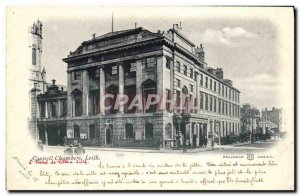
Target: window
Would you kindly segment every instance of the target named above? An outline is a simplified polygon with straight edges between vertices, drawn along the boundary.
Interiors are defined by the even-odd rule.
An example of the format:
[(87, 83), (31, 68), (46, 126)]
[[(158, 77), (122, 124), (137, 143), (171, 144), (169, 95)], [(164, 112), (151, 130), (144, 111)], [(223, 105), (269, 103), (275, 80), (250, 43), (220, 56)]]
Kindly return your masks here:
[(216, 89), (216, 81), (214, 81), (214, 92), (218, 91)]
[(229, 89), (229, 99), (231, 99), (231, 89)]
[(177, 72), (181, 73), (180, 72), (180, 62), (177, 61), (176, 64), (176, 66)]
[(222, 126), (223, 138), (225, 135), (225, 125), (223, 120), (222, 122)]
[(146, 83), (144, 82), (142, 86), (143, 92), (143, 102), (144, 110), (146, 113), (150, 113), (155, 112), (157, 108), (157, 104), (151, 105), (147, 108), (144, 106), (146, 106), (146, 102), (150, 101), (153, 102), (155, 98), (150, 96), (153, 95), (157, 94), (157, 85), (154, 81), (150, 81)]
[(218, 83), (218, 94), (220, 95), (221, 94), (221, 90), (220, 83)]
[(80, 137), (80, 129), (79, 125), (74, 125), (74, 137), (75, 139), (79, 139)]
[(210, 90), (212, 90), (212, 79), (210, 79)]
[(225, 87), (225, 96), (227, 99), (227, 87)]
[(187, 75), (187, 67), (188, 66), (184, 65), (184, 75)]
[(209, 78), (205, 77), (205, 87), (208, 88), (208, 79)]
[(222, 100), (218, 99), (219, 104), (218, 111), (221, 115), (221, 101)]
[(200, 74), (200, 85), (203, 86), (203, 74)]
[(170, 111), (170, 104), (172, 103), (168, 102), (171, 100), (171, 90), (170, 89), (166, 89), (166, 109), (169, 113)]
[(212, 107), (213, 104), (213, 100), (211, 96), (210, 97), (210, 111), (214, 110), (213, 109), (213, 105)]
[(180, 80), (178, 79), (176, 79), (176, 83), (177, 87), (180, 87), (181, 85)]
[(170, 58), (166, 58), (166, 68), (169, 69), (170, 69), (171, 65), (171, 59)]
[(67, 116), (67, 100), (63, 100), (62, 103), (62, 111), (63, 109), (62, 114), (63, 117)]
[(145, 126), (145, 138), (148, 139), (153, 139), (153, 124), (149, 123), (146, 123)]
[(209, 95), (205, 94), (205, 110), (208, 110), (208, 96)]
[(118, 66), (116, 65), (114, 66), (112, 66), (111, 73), (111, 75), (118, 75)]
[(100, 111), (99, 112), (100, 106), (100, 96), (98, 91), (90, 91), (91, 106), (92, 106), (91, 110), (91, 114), (94, 115), (98, 114)]
[(222, 101), (222, 113), (224, 116), (225, 112), (225, 108), (224, 101)]
[(56, 102), (54, 101), (52, 102), (51, 103), (51, 117), (56, 117)]
[(147, 58), (146, 61), (146, 68), (151, 68), (156, 66), (156, 58), (154, 57), (149, 57), (151, 58)]
[(133, 125), (129, 123), (128, 123), (126, 124), (125, 125), (125, 137), (128, 139), (134, 139), (135, 137), (133, 130)]
[(192, 93), (194, 91), (193, 87), (194, 86), (190, 84), (190, 89)]
[(203, 93), (200, 92), (200, 109), (203, 109), (204, 107), (204, 99), (203, 101), (204, 97)]
[(81, 71), (79, 70), (77, 71), (75, 71), (74, 74), (74, 80), (77, 80), (81, 79)]
[(180, 112), (180, 107), (179, 109), (180, 106), (181, 98), (180, 94), (181, 95), (180, 91), (178, 90), (176, 90), (176, 105), (178, 108), (178, 112)]
[(36, 49), (34, 48), (32, 48), (32, 64), (35, 65), (36, 65)]
[(222, 95), (224, 98), (224, 85), (222, 85)]
[(95, 139), (95, 134), (96, 136), (95, 131), (95, 125), (91, 124), (89, 126), (89, 138), (91, 139)]
[(43, 117), (41, 118), (45, 117), (45, 103), (43, 100), (40, 104), (40, 109), (41, 107), (40, 112), (40, 117)]
[(75, 94), (74, 96), (75, 106), (75, 116), (81, 116), (82, 114), (82, 95), (78, 93), (79, 94)]
[(194, 69), (190, 68), (190, 77), (193, 78), (194, 76), (193, 70)]
[(218, 99), (214, 98), (214, 112), (217, 112), (216, 109), (217, 104), (217, 100)]
[(199, 73), (197, 72), (195, 72), (194, 75), (194, 79), (196, 82), (199, 76)]

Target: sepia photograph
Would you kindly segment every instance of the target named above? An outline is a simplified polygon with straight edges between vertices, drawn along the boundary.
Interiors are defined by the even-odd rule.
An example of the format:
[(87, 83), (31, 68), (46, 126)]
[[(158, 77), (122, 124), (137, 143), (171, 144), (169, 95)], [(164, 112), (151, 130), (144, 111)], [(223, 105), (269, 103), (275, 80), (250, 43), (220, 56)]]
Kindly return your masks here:
[(7, 6), (6, 11), (6, 107), (7, 111), (6, 150), (6, 190), (12, 190), (183, 190), (206, 191), (226, 190), (261, 191), (295, 191), (295, 183), (294, 70), (294, 7), (203, 7), (199, 6), (125, 7), (86, 6), (70, 7), (37, 7)]

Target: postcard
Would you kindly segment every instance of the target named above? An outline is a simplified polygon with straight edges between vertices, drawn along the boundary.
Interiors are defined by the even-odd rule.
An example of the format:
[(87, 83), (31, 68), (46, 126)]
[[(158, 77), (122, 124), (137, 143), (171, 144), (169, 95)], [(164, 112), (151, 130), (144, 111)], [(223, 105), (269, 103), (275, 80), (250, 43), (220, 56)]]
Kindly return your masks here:
[(131, 7), (80, 6), (75, 7), (57, 6), (8, 6), (6, 10), (6, 117), (7, 121), (6, 140), (6, 189), (11, 191), (20, 190), (115, 190), (170, 190), (215, 191), (219, 190), (268, 191), (295, 191), (295, 168), (294, 83), (295, 79), (294, 66), (294, 7), (208, 7), (195, 6)]

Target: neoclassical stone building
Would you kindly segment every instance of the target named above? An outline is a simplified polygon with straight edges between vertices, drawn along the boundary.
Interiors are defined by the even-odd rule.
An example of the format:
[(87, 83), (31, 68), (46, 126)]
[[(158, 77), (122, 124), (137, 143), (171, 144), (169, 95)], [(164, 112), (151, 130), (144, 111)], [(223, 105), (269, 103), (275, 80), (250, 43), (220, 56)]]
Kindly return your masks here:
[[(207, 66), (204, 59), (204, 51), (202, 45), (196, 47), (188, 38), (183, 35), (181, 27), (175, 25), (166, 32), (162, 31), (154, 33), (142, 28), (138, 28), (108, 33), (100, 36), (93, 35), (92, 39), (83, 42), (75, 51), (62, 60), (67, 63), (67, 75), (68, 79), (67, 92), (59, 91), (53, 83), (52, 89), (53, 93), (51, 105), (46, 95), (39, 95), (38, 99), (39, 105), (39, 130), (40, 136), (44, 142), (55, 145), (55, 137), (57, 137), (57, 144), (61, 144), (61, 138), (66, 136), (68, 141), (79, 140), (85, 146), (128, 147), (139, 148), (163, 148), (181, 146), (184, 142), (193, 147), (202, 147), (205, 136), (209, 139), (213, 134), (215, 138), (238, 134), (240, 130), (239, 109), (240, 91), (232, 86), (232, 81), (223, 78), (223, 72), (221, 68), (214, 69)], [(55, 116), (55, 120), (49, 115), (44, 115), (44, 111), (61, 110), (66, 99), (66, 115)], [(146, 108), (148, 98), (151, 102), (150, 94), (155, 94), (166, 99), (166, 104), (163, 100)], [(128, 95), (128, 103), (114, 107), (118, 101), (116, 95)], [(143, 106), (130, 107), (137, 97), (141, 97)], [(51, 127), (56, 121), (62, 124), (59, 128)], [(109, 93), (113, 97), (106, 97)], [(54, 103), (55, 99), (61, 103)], [(51, 138), (51, 142), (47, 141)]]

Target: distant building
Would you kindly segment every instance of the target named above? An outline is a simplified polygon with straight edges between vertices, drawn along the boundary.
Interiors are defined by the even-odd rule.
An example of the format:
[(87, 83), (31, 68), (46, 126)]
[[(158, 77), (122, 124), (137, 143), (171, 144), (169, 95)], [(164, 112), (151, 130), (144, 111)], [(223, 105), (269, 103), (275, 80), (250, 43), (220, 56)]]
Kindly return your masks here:
[[(29, 49), (29, 53), (28, 53), (31, 57), (29, 72), (29, 85), (30, 89), (29, 94), (29, 102), (30, 111), (29, 124), (29, 128), (30, 134), (35, 141), (42, 140), (45, 142), (45, 134), (40, 134), (41, 128), (39, 119), (45, 117), (44, 110), (48, 111), (52, 110), (45, 100), (45, 95), (50, 104), (53, 100), (58, 98), (53, 94), (57, 95), (56, 90), (52, 90), (58, 88), (63, 92), (63, 85), (55, 85), (55, 81), (53, 81), (53, 84), (47, 83), (46, 78), (46, 71), (44, 66), (42, 66), (42, 55), (43, 49), (42, 45), (43, 37), (43, 27), (42, 23), (39, 19), (38, 21), (33, 23), (28, 32), (29, 37), (29, 41), (28, 45)], [(64, 94), (66, 97), (66, 93), (59, 93), (60, 97)], [(57, 130), (54, 131), (57, 132)]]
[(261, 111), (261, 116), (262, 118), (270, 121), (276, 125), (279, 131), (285, 131), (283, 130), (282, 129), (282, 109), (280, 108), (276, 108), (274, 107), (270, 110), (269, 110), (266, 108)]
[(274, 123), (266, 119), (262, 119), (259, 121), (259, 125), (261, 129), (263, 134), (266, 134), (267, 131), (269, 131), (269, 134), (271, 130), (274, 130), (274, 128), (277, 128), (277, 125)]
[[(68, 65), (67, 70), (68, 83), (66, 92), (58, 88), (54, 82), (45, 92), (37, 96), (39, 107), (38, 123), (39, 137), (43, 142), (52, 145), (60, 145), (64, 136), (70, 141), (79, 141), (84, 145), (117, 147), (154, 148), (182, 146), (185, 137), (186, 144), (196, 148), (203, 145), (204, 138), (213, 134), (223, 138), (230, 136), (238, 135), (240, 131), (240, 91), (234, 87), (231, 80), (223, 78), (223, 69), (207, 67), (204, 57), (204, 50), (201, 44), (197, 47), (183, 35), (179, 25), (175, 25), (166, 32), (160, 31), (154, 33), (142, 28), (132, 29), (108, 33), (100, 36), (93, 35), (92, 39), (83, 42), (75, 51), (70, 53), (64, 60)], [(169, 103), (157, 103), (147, 107), (146, 100), (152, 100), (150, 95), (157, 95), (171, 101), (176, 106), (170, 107)], [(128, 103), (116, 107), (116, 95), (129, 95)], [(142, 101), (141, 106), (130, 107), (134, 98), (140, 96)], [(112, 95), (112, 98), (105, 98), (106, 95)]]

